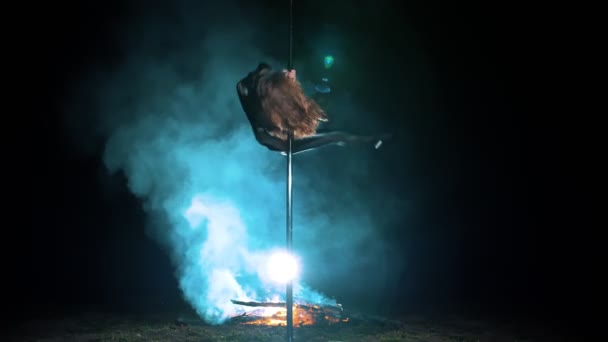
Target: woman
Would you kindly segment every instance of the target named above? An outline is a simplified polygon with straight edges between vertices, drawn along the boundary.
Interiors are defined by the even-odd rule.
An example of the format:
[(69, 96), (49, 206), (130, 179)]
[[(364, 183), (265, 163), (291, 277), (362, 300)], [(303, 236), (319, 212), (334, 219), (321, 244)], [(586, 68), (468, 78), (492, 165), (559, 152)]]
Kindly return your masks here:
[(292, 136), (292, 153), (294, 154), (333, 144), (341, 146), (351, 143), (359, 143), (374, 144), (375, 148), (379, 148), (384, 137), (361, 136), (340, 132), (317, 133), (319, 123), (328, 119), (325, 113), (316, 102), (305, 95), (296, 77), (295, 70), (274, 71), (267, 63), (260, 63), (257, 68), (237, 83), (237, 91), (242, 106), (251, 124), (257, 141), (271, 150), (286, 153), (289, 147), (289, 137)]

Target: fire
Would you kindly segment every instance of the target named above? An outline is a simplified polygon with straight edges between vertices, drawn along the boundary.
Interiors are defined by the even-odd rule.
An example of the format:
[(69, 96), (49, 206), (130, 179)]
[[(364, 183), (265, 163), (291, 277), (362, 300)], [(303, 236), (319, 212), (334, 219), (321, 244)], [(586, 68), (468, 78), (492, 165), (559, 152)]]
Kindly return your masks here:
[[(341, 312), (316, 305), (293, 304), (293, 326), (298, 327), (312, 325), (321, 323), (326, 324), (333, 324), (343, 322), (347, 322), (349, 318), (341, 318)], [(254, 310), (241, 317), (250, 318), (243, 321), (242, 324), (253, 325), (278, 326), (286, 326), (287, 309), (283, 307), (267, 307)]]

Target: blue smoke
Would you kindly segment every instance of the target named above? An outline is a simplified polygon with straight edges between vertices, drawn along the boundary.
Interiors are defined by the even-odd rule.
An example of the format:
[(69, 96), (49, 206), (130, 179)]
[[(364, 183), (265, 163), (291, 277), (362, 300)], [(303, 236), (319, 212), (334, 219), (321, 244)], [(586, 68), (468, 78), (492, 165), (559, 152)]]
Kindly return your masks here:
[[(260, 50), (253, 25), (247, 23), (236, 8), (226, 5), (225, 23), (213, 23), (198, 31), (193, 28), (198, 16), (209, 17), (203, 9), (178, 11), (184, 17), (180, 28), (156, 22), (154, 14), (130, 28), (124, 43), (125, 58), (120, 64), (91, 71), (84, 82), (79, 84), (74, 101), (75, 127), (90, 134), (101, 133), (105, 140), (104, 163), (111, 173), (125, 173), (130, 191), (140, 199), (149, 218), (147, 233), (166, 249), (173, 263), (183, 296), (208, 323), (220, 323), (245, 310), (232, 304), (229, 300), (283, 300), (284, 288), (268, 282), (264, 270), (265, 260), (276, 249), (285, 245), (285, 158), (261, 146), (256, 142), (236, 96), (235, 83), (261, 61), (267, 61), (276, 67), (284, 65)], [(296, 157), (294, 217), (296, 253), (301, 257), (304, 270), (301, 281), (331, 281), (331, 277), (355, 271), (360, 264), (378, 262), (381, 270), (382, 240), (374, 237), (375, 224), (369, 203), (363, 200), (364, 194), (350, 183), (365, 178), (368, 166), (361, 157), (352, 158), (333, 169), (331, 162), (320, 169), (322, 154)], [(336, 302), (301, 282), (295, 288), (295, 299), (312, 303)], [(175, 50), (158, 52), (156, 44), (174, 42)], [(143, 32), (154, 32), (159, 41), (136, 39)], [(359, 274), (359, 282), (369, 275)], [(338, 186), (340, 200), (335, 195)]]

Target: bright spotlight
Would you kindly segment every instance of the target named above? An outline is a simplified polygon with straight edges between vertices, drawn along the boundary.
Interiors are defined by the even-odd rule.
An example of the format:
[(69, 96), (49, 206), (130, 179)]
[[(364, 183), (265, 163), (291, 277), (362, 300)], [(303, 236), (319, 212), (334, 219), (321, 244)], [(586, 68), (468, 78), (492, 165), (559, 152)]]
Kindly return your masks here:
[(272, 281), (279, 283), (286, 283), (298, 277), (300, 269), (298, 260), (295, 256), (288, 253), (284, 251), (279, 251), (281, 252), (276, 252), (271, 255), (268, 261), (268, 273)]

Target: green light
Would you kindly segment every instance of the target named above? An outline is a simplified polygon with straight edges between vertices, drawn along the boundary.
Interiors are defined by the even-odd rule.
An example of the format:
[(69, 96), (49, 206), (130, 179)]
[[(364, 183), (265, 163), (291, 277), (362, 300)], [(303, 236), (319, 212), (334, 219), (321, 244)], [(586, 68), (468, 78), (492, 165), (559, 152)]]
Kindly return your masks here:
[(328, 69), (332, 67), (334, 63), (334, 57), (330, 55), (329, 55), (324, 58), (324, 65), (326, 69)]

